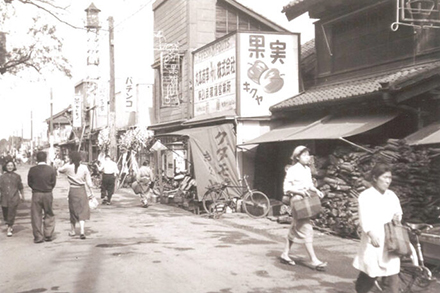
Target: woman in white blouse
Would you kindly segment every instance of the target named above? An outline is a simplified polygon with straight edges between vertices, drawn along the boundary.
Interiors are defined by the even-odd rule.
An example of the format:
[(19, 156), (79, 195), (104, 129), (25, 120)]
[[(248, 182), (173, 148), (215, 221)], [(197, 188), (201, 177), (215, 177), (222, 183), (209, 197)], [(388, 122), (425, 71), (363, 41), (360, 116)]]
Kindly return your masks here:
[(395, 293), (399, 292), (399, 281), (398, 274), (400, 271), (400, 260), (399, 256), (391, 254), (384, 248), (385, 238), (384, 225), (392, 221), (400, 221), (402, 216), (402, 211), (399, 200), (395, 193), (388, 189), (392, 180), (391, 166), (380, 163), (375, 165), (371, 172), (371, 179), (372, 187), (362, 192), (358, 198), (359, 208), (359, 217), (362, 230), (360, 245), (356, 256), (352, 265), (360, 271), (359, 275), (356, 282), (356, 293), (365, 293), (371, 290), (377, 277), (384, 277), (384, 283), (388, 288), (389, 292)]
[(86, 239), (85, 232), (85, 221), (90, 219), (89, 197), (87, 196), (86, 187), (90, 192), (90, 197), (92, 197), (91, 188), (92, 184), (90, 172), (86, 165), (81, 164), (81, 156), (79, 152), (71, 152), (69, 156), (71, 161), (59, 169), (59, 172), (67, 175), (70, 186), (68, 197), (70, 217), (71, 229), (69, 236), (76, 236), (75, 226), (78, 221), (80, 225), (80, 239)]
[[(315, 193), (322, 198), (323, 194), (314, 186), (311, 171), (309, 167), (310, 159), (311, 159), (308, 148), (304, 146), (299, 146), (295, 148), (291, 157), (293, 165), (287, 169), (283, 185), (284, 193), (292, 195), (290, 202), (292, 206), (295, 201), (311, 195), (311, 193)], [(318, 259), (315, 253), (313, 245), (313, 227), (310, 218), (302, 219), (297, 219), (294, 210), (292, 210), (293, 221), (288, 234), (284, 250), (281, 256), (281, 262), (291, 265), (295, 265), (295, 261), (288, 256), (293, 243), (297, 243), (304, 244), (306, 251), (310, 257), (310, 261), (304, 264), (316, 270), (324, 270), (327, 265), (327, 263)]]

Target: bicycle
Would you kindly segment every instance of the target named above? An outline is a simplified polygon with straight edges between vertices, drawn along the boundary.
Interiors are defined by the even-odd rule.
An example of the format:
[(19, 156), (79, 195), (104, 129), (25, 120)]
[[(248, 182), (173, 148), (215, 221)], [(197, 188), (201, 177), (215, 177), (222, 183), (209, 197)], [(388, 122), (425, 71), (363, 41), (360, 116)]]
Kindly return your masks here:
[[(422, 248), (419, 239), (419, 237), (423, 231), (427, 231), (433, 227), (428, 224), (406, 223), (404, 224), (408, 229), (409, 234), (410, 232), (412, 254), (410, 258), (402, 258), (401, 263), (399, 276), (400, 284), (399, 292), (404, 293), (421, 292), (427, 288), (430, 284), (436, 280), (432, 275), (430, 269), (425, 266)], [(376, 280), (376, 286), (379, 292), (383, 292), (380, 282)]]
[[(247, 181), (248, 176), (246, 174), (243, 178), (239, 180), (240, 185), (230, 185), (226, 182), (208, 187), (208, 189), (204, 195), (202, 200), (204, 209), (211, 217), (218, 218), (221, 214), (225, 213), (228, 207), (232, 209), (237, 209), (240, 199), (244, 210), (251, 218), (263, 218), (268, 214), (270, 207), (270, 200), (263, 192), (251, 189)], [(228, 188), (232, 188), (239, 192), (240, 195), (232, 195), (228, 192)]]

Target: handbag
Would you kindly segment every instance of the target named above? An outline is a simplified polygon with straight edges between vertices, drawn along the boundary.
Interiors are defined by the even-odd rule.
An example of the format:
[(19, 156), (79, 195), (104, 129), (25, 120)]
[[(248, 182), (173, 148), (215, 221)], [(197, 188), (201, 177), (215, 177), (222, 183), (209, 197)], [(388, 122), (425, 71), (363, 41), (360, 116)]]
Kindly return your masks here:
[(296, 219), (303, 219), (310, 218), (320, 213), (321, 211), (321, 202), (319, 196), (313, 193), (311, 197), (303, 197), (302, 199), (294, 200), (292, 202), (292, 210), (296, 215)]
[(400, 224), (393, 221), (389, 222), (384, 225), (385, 233), (385, 246), (388, 252), (400, 256), (406, 256), (411, 255), (410, 239), (409, 238), (408, 229)]
[(93, 210), (97, 208), (99, 204), (99, 201), (94, 197), (90, 197), (89, 200), (89, 208)]

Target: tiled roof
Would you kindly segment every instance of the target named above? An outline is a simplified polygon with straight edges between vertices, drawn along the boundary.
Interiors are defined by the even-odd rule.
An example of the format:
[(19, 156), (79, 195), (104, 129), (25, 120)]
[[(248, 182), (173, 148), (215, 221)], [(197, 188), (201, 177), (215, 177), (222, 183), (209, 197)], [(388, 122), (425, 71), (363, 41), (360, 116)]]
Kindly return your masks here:
[(277, 111), (306, 105), (343, 100), (371, 94), (378, 92), (382, 89), (381, 84), (388, 82), (390, 90), (396, 90), (432, 76), (432, 75), (440, 73), (440, 62), (423, 64), (399, 69), (387, 72), (383, 72), (357, 79), (341, 81), (329, 84), (320, 85), (312, 87), (308, 90), (293, 97), (283, 101), (271, 107), (271, 111)]
[(313, 54), (315, 51), (315, 39), (313, 39), (305, 43), (301, 46), (301, 60), (302, 60)]

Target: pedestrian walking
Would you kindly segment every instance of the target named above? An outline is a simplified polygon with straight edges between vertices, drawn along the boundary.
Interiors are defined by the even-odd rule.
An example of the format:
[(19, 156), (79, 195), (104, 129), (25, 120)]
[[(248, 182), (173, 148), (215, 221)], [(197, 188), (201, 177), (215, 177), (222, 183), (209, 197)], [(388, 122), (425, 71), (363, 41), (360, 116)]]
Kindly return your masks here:
[(57, 176), (55, 171), (51, 166), (47, 165), (47, 154), (44, 152), (38, 152), (36, 156), (37, 161), (37, 165), (30, 168), (28, 175), (28, 185), (32, 190), (31, 213), (31, 221), (34, 239), (34, 243), (41, 243), (44, 241), (52, 241), (55, 225), (55, 216), (53, 210), (53, 190), (56, 184), (56, 178)]
[(101, 192), (101, 199), (103, 199), (102, 203), (109, 205), (111, 204), (111, 200), (115, 190), (115, 182), (118, 175), (119, 171), (117, 164), (113, 161), (109, 155), (106, 155), (103, 163), (97, 166), (99, 171), (103, 173), (102, 179)]
[(20, 201), (24, 201), (23, 185), (22, 183), (21, 176), (13, 171), (17, 171), (15, 163), (11, 160), (7, 160), (3, 168), (4, 173), (0, 177), (0, 200), (2, 208), (3, 218), (7, 227), (7, 236), (11, 237), (13, 233), (13, 226), (15, 221), (17, 209)]
[(360, 272), (357, 279), (355, 288), (357, 293), (365, 293), (370, 291), (373, 287), (377, 277), (383, 277), (383, 284), (390, 292), (395, 293), (399, 292), (399, 287), (400, 257), (389, 252), (384, 248), (385, 244), (385, 232), (384, 225), (392, 221), (400, 222), (402, 217), (402, 210), (399, 199), (394, 192), (388, 189), (391, 183), (392, 179), (391, 167), (386, 164), (378, 163), (373, 168), (370, 175), (372, 186), (361, 193), (358, 198), (360, 226), (362, 228), (361, 239), (357, 255), (354, 260), (353, 265)]
[(149, 161), (144, 161), (142, 165), (139, 169), (136, 174), (136, 180), (132, 185), (132, 187), (136, 194), (139, 194), (142, 203), (144, 207), (148, 207), (148, 195), (151, 188), (153, 187), (154, 183), (154, 174), (149, 165)]
[[(76, 222), (80, 224), (80, 239), (86, 239), (85, 232), (85, 221), (90, 219), (89, 198), (93, 197), (93, 194), (91, 190), (92, 185), (91, 176), (88, 167), (85, 165), (81, 164), (81, 154), (78, 152), (70, 152), (70, 162), (66, 164), (59, 169), (60, 173), (67, 175), (68, 181), (70, 185), (68, 196), (69, 208), (70, 216), (71, 230), (68, 235), (74, 237), (76, 234)], [(87, 191), (89, 192), (89, 196), (87, 195)]]
[[(308, 148), (304, 146), (299, 146), (295, 148), (291, 157), (292, 165), (287, 169), (283, 187), (285, 195), (291, 196), (290, 201), (292, 207), (295, 203), (295, 202), (311, 195), (311, 193), (315, 193), (322, 198), (323, 194), (314, 186), (311, 171), (308, 165), (309, 165), (311, 159)], [(298, 219), (294, 210), (292, 208), (292, 218), (293, 218), (286, 241), (285, 247), (281, 257), (281, 262), (291, 265), (295, 265), (295, 261), (290, 258), (289, 255), (293, 243), (304, 244), (305, 248), (310, 260), (304, 264), (316, 270), (324, 270), (328, 263), (318, 259), (315, 253), (313, 245), (313, 227), (310, 218)]]

